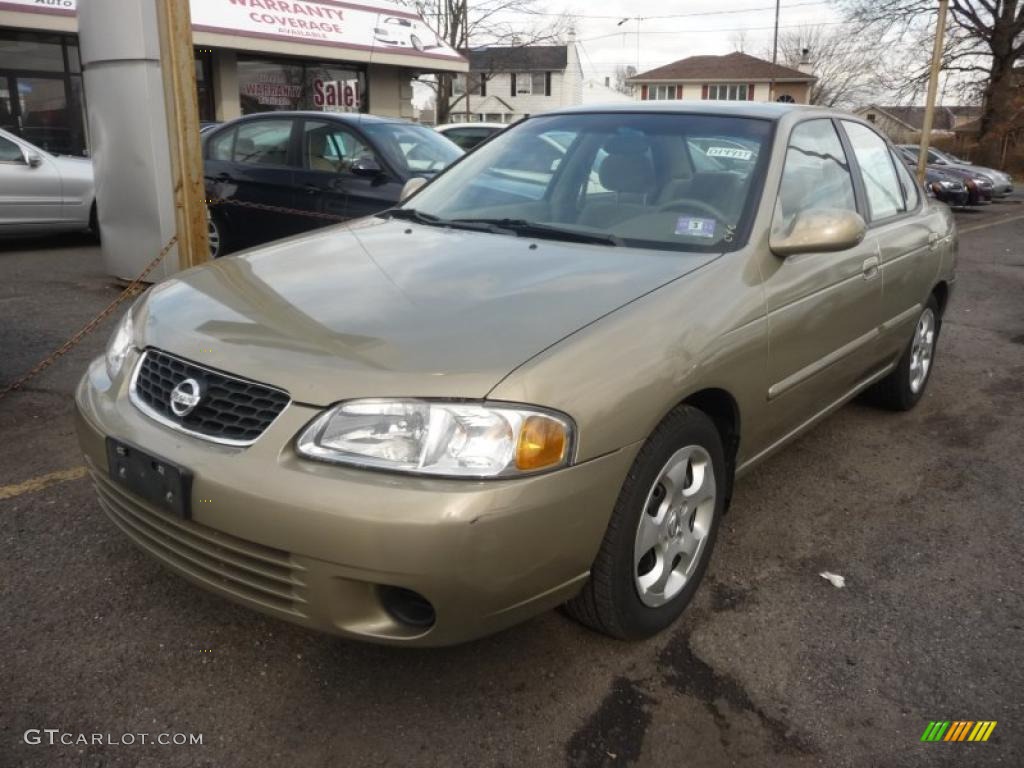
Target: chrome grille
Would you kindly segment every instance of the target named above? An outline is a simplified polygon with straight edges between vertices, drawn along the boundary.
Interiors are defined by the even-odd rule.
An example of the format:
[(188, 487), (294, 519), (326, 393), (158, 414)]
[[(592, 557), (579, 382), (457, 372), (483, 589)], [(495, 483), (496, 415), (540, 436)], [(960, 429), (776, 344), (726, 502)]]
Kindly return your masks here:
[[(145, 351), (136, 368), (131, 385), (131, 400), (144, 412), (164, 424), (213, 441), (237, 445), (249, 445), (259, 437), (290, 402), (289, 395), (282, 390), (210, 369), (150, 347)], [(187, 379), (193, 379), (201, 384), (202, 398), (192, 411), (181, 417), (172, 412), (170, 398), (174, 388)]]
[(304, 593), (303, 568), (291, 562), (289, 553), (242, 539), (193, 522), (183, 521), (152, 510), (99, 472), (90, 469), (101, 506), (117, 526), (138, 544), (169, 566), (217, 589), (228, 592), (239, 599), (303, 618)]

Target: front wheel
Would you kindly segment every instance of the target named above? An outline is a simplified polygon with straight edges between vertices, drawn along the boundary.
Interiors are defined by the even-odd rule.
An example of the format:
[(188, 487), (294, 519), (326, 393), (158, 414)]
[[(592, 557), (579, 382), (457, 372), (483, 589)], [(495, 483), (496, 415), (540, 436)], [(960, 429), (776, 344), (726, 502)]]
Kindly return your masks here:
[(932, 371), (941, 321), (940, 311), (935, 297), (931, 296), (918, 318), (912, 338), (894, 370), (873, 387), (870, 394), (878, 405), (893, 410), (909, 410), (917, 404), (923, 395)]
[(640, 639), (652, 636), (672, 624), (689, 604), (706, 570), (724, 508), (729, 482), (721, 437), (712, 421), (701, 410), (685, 405), (676, 409), (661, 423), (642, 448), (625, 480), (589, 580), (579, 595), (566, 605), (566, 612), (594, 630), (622, 639)]

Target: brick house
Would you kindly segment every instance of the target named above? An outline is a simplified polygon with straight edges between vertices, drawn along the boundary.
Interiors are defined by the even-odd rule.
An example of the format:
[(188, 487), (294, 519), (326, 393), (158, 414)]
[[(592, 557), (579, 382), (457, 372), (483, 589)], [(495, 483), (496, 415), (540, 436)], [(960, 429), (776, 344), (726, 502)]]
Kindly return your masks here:
[(553, 109), (582, 103), (584, 83), (582, 70), (575, 42), (571, 37), (568, 45), (495, 47), (461, 51), (469, 61), (469, 72), (454, 79), (449, 118), (452, 122), (491, 122), (510, 123), (527, 116)]
[(708, 55), (692, 56), (639, 74), (627, 81), (634, 86), (634, 97), (639, 100), (730, 100), (768, 102), (773, 101), (806, 104), (809, 100), (811, 86), (817, 79), (811, 72), (811, 65), (805, 50), (805, 57), (797, 69), (780, 65), (740, 52), (720, 56)]

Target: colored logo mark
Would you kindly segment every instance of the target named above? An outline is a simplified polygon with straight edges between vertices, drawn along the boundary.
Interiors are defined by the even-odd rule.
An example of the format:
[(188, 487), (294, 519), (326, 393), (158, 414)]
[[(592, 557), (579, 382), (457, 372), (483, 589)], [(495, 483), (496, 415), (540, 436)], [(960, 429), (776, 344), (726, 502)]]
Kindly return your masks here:
[(988, 740), (997, 724), (997, 721), (930, 721), (921, 737), (921, 742), (936, 742), (940, 741), (955, 742), (969, 741), (974, 742), (983, 742)]

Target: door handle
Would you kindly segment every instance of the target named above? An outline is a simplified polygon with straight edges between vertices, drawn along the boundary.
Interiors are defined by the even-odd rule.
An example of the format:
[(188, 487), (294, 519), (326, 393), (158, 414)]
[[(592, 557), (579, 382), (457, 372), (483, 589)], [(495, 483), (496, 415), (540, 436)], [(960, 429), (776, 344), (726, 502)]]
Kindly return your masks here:
[(323, 193), (325, 189), (319, 186), (311, 184), (306, 184), (303, 188), (306, 194), (311, 196)]
[(214, 177), (215, 182), (225, 183), (229, 183), (233, 181), (233, 178), (228, 174), (223, 172)]
[(940, 234), (932, 232), (928, 236), (928, 242), (930, 250), (936, 250), (942, 238)]
[(879, 268), (880, 262), (878, 256), (873, 256), (864, 260), (862, 264), (862, 272), (864, 279), (868, 280), (873, 279), (879, 274)]

